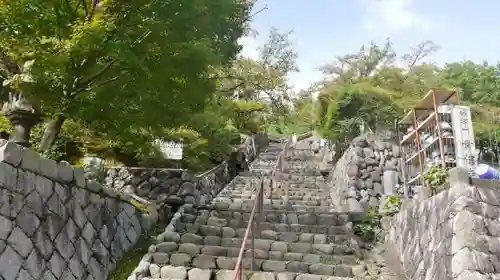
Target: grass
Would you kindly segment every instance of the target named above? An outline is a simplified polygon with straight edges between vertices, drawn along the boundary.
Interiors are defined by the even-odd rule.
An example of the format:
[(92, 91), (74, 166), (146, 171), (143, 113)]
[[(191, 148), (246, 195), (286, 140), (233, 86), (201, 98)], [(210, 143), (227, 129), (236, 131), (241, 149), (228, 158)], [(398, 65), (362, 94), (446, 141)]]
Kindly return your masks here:
[(164, 229), (164, 225), (157, 224), (153, 229), (149, 231), (142, 234), (139, 238), (135, 246), (130, 249), (124, 253), (122, 259), (118, 263), (114, 271), (108, 276), (108, 280), (123, 280), (128, 278), (128, 277), (137, 266), (142, 258), (148, 251), (149, 246), (153, 244), (156, 236), (161, 233)]

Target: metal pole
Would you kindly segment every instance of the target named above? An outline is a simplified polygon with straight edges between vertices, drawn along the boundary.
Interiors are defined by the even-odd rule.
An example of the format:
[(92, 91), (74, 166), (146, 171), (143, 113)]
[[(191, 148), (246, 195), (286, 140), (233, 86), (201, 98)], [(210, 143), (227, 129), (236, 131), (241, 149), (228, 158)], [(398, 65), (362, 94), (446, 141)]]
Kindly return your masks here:
[[(257, 226), (257, 230), (259, 234), (259, 237), (261, 237), (261, 230), (260, 223), (264, 221), (265, 217), (264, 216), (264, 191), (263, 193), (265, 183), (263, 179), (261, 185), (262, 191), (260, 192), (259, 199), (260, 200), (259, 217)], [(272, 189), (271, 187), (270, 193), (272, 194)], [(272, 201), (271, 202), (272, 204)]]
[(252, 271), (254, 270), (255, 254), (255, 221), (252, 221), (252, 233), (251, 231), (252, 238), (251, 245), (252, 255), (252, 259), (251, 266), (250, 266)]

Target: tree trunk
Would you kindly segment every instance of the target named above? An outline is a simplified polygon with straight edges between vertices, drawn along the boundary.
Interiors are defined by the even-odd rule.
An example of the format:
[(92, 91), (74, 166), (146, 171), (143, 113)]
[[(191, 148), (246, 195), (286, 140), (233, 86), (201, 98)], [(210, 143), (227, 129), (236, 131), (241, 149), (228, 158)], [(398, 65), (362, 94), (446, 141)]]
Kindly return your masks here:
[(58, 136), (61, 130), (63, 124), (66, 119), (66, 117), (62, 114), (58, 114), (56, 117), (48, 122), (45, 128), (45, 130), (39, 146), (39, 150), (43, 152), (46, 151), (52, 147), (57, 139)]

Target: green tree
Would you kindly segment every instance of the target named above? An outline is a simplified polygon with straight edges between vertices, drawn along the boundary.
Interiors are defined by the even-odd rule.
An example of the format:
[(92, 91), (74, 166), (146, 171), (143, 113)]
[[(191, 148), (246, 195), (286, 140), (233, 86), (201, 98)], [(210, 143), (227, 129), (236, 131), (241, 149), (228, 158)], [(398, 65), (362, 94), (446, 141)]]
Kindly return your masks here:
[(447, 63), (441, 71), (442, 79), (446, 85), (456, 88), (460, 93), (462, 102), (471, 107), (474, 126), (474, 130), (476, 137), (476, 144), (479, 148), (481, 157), (486, 154), (490, 159), (500, 158), (500, 104), (500, 68), (499, 64), (491, 65), (486, 62), (480, 64), (469, 61)]
[(463, 103), (470, 106), (472, 110), (476, 141), (482, 153), (491, 152), (500, 157), (500, 131), (497, 126), (500, 121), (500, 64), (493, 65), (486, 63), (479, 64), (469, 61), (447, 63), (444, 67), (439, 67), (428, 60), (428, 56), (440, 48), (432, 42), (424, 41), (399, 58), (393, 50), (388, 40), (382, 47), (372, 44), (363, 47), (356, 53), (339, 57), (335, 62), (323, 68), (327, 81), (318, 88), (319, 94), (316, 106), (316, 127), (323, 135), (337, 142), (340, 155), (351, 139), (360, 133), (360, 127), (376, 130), (375, 123), (391, 129), (394, 120), (401, 117), (403, 112), (412, 107), (431, 87), (443, 87), (454, 88), (459, 91)]
[(229, 111), (232, 115), (232, 123), (243, 133), (252, 133), (272, 127), (290, 112), (292, 89), (288, 83), (288, 75), (298, 70), (295, 60), (297, 56), (289, 39), (290, 32), (281, 32), (272, 27), (269, 34), (267, 42), (258, 48), (259, 54), (256, 59), (241, 57), (234, 61), (232, 67), (223, 70), (221, 74), (221, 88), (219, 92), (219, 100), (223, 100), (225, 105), (230, 107)]
[(446, 64), (441, 73), (445, 83), (451, 87), (458, 88), (461, 92), (461, 96), (462, 100), (467, 101), (493, 105), (499, 107), (500, 105), (500, 64), (495, 65), (491, 65), (486, 62), (482, 64), (477, 64), (470, 61), (465, 61), (463, 62), (456, 62)]
[[(354, 137), (365, 131), (381, 132), (394, 131), (396, 119), (431, 87), (439, 83), (436, 73), (440, 69), (429, 63), (421, 63), (427, 56), (439, 48), (429, 40), (421, 43), (399, 58), (393, 49), (389, 39), (382, 45), (378, 45), (373, 42), (366, 46), (362, 46), (358, 52), (338, 57), (334, 62), (321, 68), (327, 81), (320, 86), (316, 112), (316, 126), (322, 135), (336, 141), (337, 155), (341, 156), (343, 151)], [(398, 59), (402, 62), (397, 64)]]
[(237, 40), (245, 31), (252, 3), (241, 0), (222, 0), (185, 2), (180, 0), (135, 2), (106, 0), (28, 1), (2, 1), (0, 3), (0, 76), (7, 81), (10, 90), (23, 93), (33, 102), (39, 101), (49, 121), (41, 142), (41, 149), (46, 150), (53, 145), (65, 120), (69, 118), (85, 121), (85, 128), (105, 132), (108, 138), (128, 142), (143, 141), (162, 134), (165, 128), (178, 126), (194, 111), (201, 110), (214, 91), (216, 83), (211, 74), (213, 68), (228, 66), (240, 49)]
[[(214, 74), (218, 86), (206, 105), (203, 112), (198, 112), (185, 119), (184, 124), (176, 129), (165, 131), (165, 139), (174, 140), (183, 139), (185, 155), (183, 162), (184, 166), (195, 169), (206, 168), (227, 159), (230, 155), (241, 143), (240, 134), (252, 134), (267, 129), (270, 122), (270, 117), (281, 114), (288, 109), (286, 101), (290, 92), (286, 79), (288, 72), (295, 69), (294, 59), (295, 55), (288, 40), (288, 34), (272, 29), (269, 35), (268, 40), (260, 49), (261, 55), (255, 59), (238, 56), (228, 67), (218, 67)], [(148, 164), (165, 164), (163, 159), (153, 156)]]

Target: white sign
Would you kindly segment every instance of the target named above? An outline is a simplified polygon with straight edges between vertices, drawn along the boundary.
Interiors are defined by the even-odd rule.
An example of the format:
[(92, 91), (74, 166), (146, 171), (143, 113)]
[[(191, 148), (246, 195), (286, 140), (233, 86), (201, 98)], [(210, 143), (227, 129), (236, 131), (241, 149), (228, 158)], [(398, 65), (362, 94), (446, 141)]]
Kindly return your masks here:
[(477, 164), (477, 151), (475, 146), (473, 126), (472, 124), (470, 108), (466, 106), (453, 106), (452, 113), (452, 127), (453, 129), (456, 158), (457, 167), (462, 167), (468, 169), (470, 175), (474, 175)]
[(181, 142), (167, 141), (162, 141), (158, 139), (155, 140), (155, 145), (157, 145), (161, 152), (164, 156), (166, 159), (181, 160), (182, 160), (183, 154), (183, 143)]

